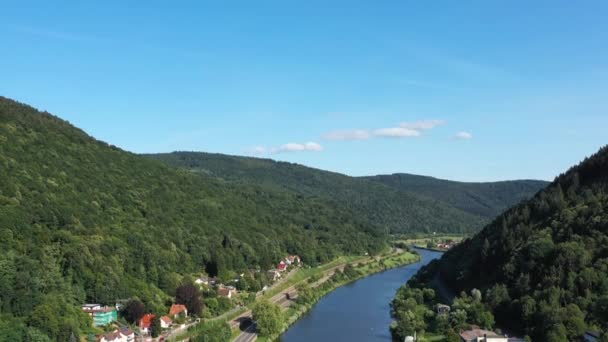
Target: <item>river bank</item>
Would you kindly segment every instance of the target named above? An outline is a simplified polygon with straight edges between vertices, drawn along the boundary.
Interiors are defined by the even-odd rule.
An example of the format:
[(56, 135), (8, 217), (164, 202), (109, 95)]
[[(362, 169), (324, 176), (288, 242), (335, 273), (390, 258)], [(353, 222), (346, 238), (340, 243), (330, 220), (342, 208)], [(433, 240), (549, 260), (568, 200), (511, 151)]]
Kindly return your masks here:
[(299, 315), (297, 320), (293, 324), (280, 338), (280, 342), (327, 341), (392, 341), (388, 327), (392, 319), (390, 315), (390, 303), (397, 289), (401, 286), (423, 266), (442, 254), (424, 250), (418, 250), (420, 259), (416, 262), (362, 277), (352, 281), (329, 292), (314, 305)]
[(328, 274), (320, 279), (313, 278), (311, 283), (303, 282), (299, 285), (308, 286), (314, 291), (314, 296), (304, 302), (301, 297), (297, 297), (290, 305), (284, 307), (284, 323), (281, 332), (275, 335), (258, 337), (256, 341), (275, 341), (286, 331), (301, 318), (305, 316), (317, 303), (330, 293), (339, 288), (374, 274), (409, 264), (412, 264), (420, 261), (420, 255), (404, 250), (396, 249), (389, 253), (375, 257), (371, 257), (366, 260), (352, 262), (345, 265), (341, 268), (336, 269), (332, 274)]

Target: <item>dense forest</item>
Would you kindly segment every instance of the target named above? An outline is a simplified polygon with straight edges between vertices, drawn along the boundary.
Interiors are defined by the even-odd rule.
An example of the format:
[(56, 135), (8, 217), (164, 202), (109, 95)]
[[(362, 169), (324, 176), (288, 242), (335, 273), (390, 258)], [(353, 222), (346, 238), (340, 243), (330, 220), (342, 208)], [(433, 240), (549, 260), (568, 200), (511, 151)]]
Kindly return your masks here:
[[(479, 205), (490, 205), (496, 211), (530, 197), (543, 186), (543, 182), (514, 181), (508, 182), (508, 186), (496, 185), (501, 196), (498, 200), (490, 200), (491, 190), (477, 190), (476, 186), (452, 185), (461, 183), (445, 181), (439, 184), (433, 184), (426, 186), (424, 182), (409, 188), (382, 184), (382, 182), (360, 177), (353, 177), (286, 162), (281, 162), (265, 159), (196, 152), (173, 152), (175, 153), (146, 155), (147, 157), (160, 160), (173, 167), (179, 167), (205, 174), (213, 175), (235, 183), (253, 183), (274, 189), (294, 192), (306, 197), (331, 200), (346, 206), (350, 209), (365, 215), (370, 223), (387, 228), (392, 233), (427, 232), (475, 232), (488, 222), (490, 217), (481, 213), (457, 207), (454, 203), (459, 201), (446, 201), (440, 196), (429, 196), (429, 192), (437, 194), (444, 190), (450, 193), (449, 197), (460, 198), (468, 196), (476, 196), (484, 198)], [(494, 189), (493, 183), (488, 183), (487, 188)]]
[(500, 214), (505, 210), (522, 201), (530, 198), (550, 183), (545, 181), (533, 180), (524, 180), (489, 182), (461, 182), (445, 180), (426, 176), (398, 173), (399, 174), (371, 176), (365, 178), (396, 188), (432, 198), (474, 215), (478, 215), (491, 220)]
[(470, 291), (475, 288), (481, 290), (484, 302), (493, 313), (499, 326), (516, 333), (530, 336), (535, 341), (577, 341), (586, 330), (604, 331), (603, 339), (608, 341), (608, 242), (608, 147), (604, 147), (597, 153), (558, 177), (544, 190), (528, 201), (512, 208), (498, 217), (478, 234), (445, 254), (440, 260), (432, 263), (420, 272), (410, 285), (414, 286), (427, 285), (439, 274), (442, 281), (457, 291)]
[(80, 303), (91, 302), (113, 305), (116, 300), (137, 296), (146, 303), (148, 310), (164, 312), (183, 276), (202, 271), (215, 275), (251, 268), (268, 268), (287, 253), (299, 254), (308, 264), (326, 261), (340, 254), (360, 254), (379, 251), (385, 244), (384, 232), (361, 215), (322, 198), (310, 197), (248, 184), (233, 184), (212, 176), (175, 169), (96, 140), (61, 119), (0, 96), (0, 298), (0, 337), (12, 341), (66, 341), (83, 335), (91, 325), (88, 317), (80, 311)]

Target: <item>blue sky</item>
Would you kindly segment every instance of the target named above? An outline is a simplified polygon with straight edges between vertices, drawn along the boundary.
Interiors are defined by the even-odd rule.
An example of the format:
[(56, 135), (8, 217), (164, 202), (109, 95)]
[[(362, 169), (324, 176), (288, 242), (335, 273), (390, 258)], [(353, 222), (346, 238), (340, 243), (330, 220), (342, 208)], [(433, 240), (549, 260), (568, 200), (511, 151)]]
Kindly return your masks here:
[(608, 18), (608, 1), (536, 1), (259, 1), (98, 1), (3, 1), (0, 21), (0, 94), (52, 112), (100, 139), (134, 152), (161, 152), (191, 150), (268, 157), (354, 175), (406, 172), (457, 180), (482, 181), (523, 178), (550, 179), (608, 143)]

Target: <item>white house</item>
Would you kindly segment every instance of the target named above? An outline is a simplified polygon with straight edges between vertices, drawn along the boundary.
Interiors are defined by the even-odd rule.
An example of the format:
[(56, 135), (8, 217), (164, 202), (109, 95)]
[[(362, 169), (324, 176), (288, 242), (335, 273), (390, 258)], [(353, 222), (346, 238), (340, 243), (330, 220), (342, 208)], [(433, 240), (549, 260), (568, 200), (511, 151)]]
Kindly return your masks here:
[(268, 273), (269, 276), (272, 281), (276, 281), (281, 278), (281, 274), (278, 270), (274, 269), (273, 270), (269, 270)]
[(99, 341), (102, 342), (135, 342), (135, 334), (130, 328), (126, 327), (102, 335)]
[(461, 332), (460, 335), (461, 341), (466, 342), (508, 342), (508, 338), (497, 334), (495, 332), (477, 328)]
[(161, 328), (163, 329), (167, 329), (171, 327), (172, 323), (173, 323), (171, 318), (167, 316), (163, 316), (160, 318)]

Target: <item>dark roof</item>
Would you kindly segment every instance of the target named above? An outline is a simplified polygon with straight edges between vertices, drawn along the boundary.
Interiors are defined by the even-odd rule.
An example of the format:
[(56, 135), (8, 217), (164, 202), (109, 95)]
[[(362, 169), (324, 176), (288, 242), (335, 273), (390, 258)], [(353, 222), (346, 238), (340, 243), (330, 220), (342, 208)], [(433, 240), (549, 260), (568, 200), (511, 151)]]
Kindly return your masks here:
[(124, 327), (120, 329), (120, 332), (124, 335), (130, 335), (134, 334), (133, 330), (128, 327)]
[(464, 331), (460, 333), (461, 338), (467, 341), (473, 340), (479, 337), (485, 337), (483, 336), (492, 337), (500, 337), (499, 335), (492, 331), (485, 330), (481, 329), (472, 329), (470, 330)]

